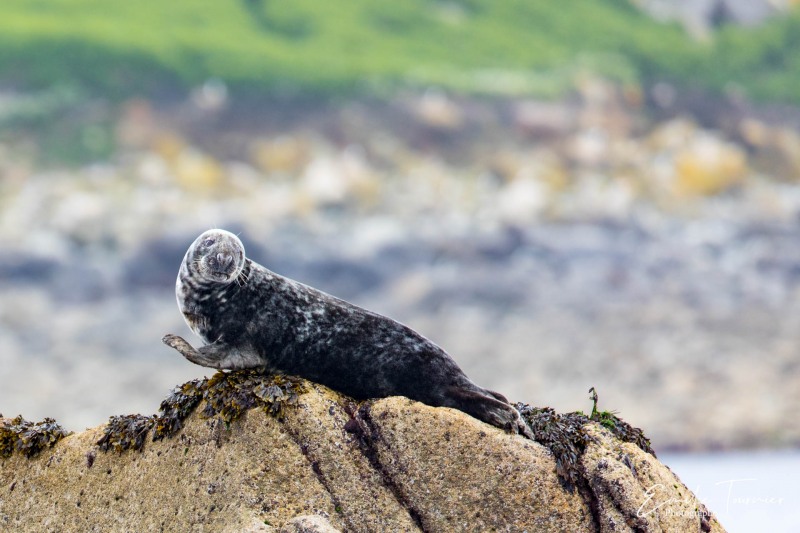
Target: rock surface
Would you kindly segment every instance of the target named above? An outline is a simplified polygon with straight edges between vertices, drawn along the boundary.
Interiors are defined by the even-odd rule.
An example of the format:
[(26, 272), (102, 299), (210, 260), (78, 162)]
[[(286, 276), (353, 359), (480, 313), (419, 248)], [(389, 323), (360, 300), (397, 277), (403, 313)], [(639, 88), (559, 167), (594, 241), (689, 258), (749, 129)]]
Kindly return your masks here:
[(321, 386), (309, 384), (295, 405), (286, 407), (282, 420), (252, 409), (227, 427), (219, 418), (202, 418), (200, 408), (186, 419), (184, 427), (175, 436), (154, 443), (149, 437), (142, 451), (103, 452), (96, 446), (105, 429), (101, 426), (65, 438), (30, 460), (18, 452), (0, 461), (0, 530), (40, 531), (279, 531), (283, 532), (392, 531), (723, 531), (721, 525), (667, 467), (634, 445), (617, 440), (598, 424), (586, 428), (595, 438), (585, 451), (581, 464), (583, 483), (576, 489), (565, 488), (556, 475), (556, 464), (548, 448), (517, 435), (510, 435), (452, 409), (434, 408), (397, 396), (359, 405)]

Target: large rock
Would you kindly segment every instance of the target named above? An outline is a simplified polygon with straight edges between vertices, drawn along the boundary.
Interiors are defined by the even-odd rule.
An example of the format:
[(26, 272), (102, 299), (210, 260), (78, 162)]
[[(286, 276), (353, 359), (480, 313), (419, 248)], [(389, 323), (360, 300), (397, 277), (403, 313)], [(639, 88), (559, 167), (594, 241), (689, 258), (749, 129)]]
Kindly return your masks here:
[[(0, 531), (279, 531), (284, 532), (393, 531), (722, 531), (722, 527), (670, 470), (636, 445), (619, 441), (603, 426), (590, 422), (583, 428), (591, 438), (578, 463), (579, 484), (571, 485), (557, 477), (555, 458), (546, 446), (487, 425), (456, 410), (430, 407), (398, 396), (361, 404), (309, 382), (294, 402), (277, 409), (249, 409), (239, 416), (236, 408), (207, 417), (209, 401), (200, 404), (171, 437), (152, 442), (153, 428), (161, 427), (161, 420), (137, 418), (147, 432), (141, 451), (103, 452), (97, 441), (120, 443), (125, 439), (108, 439), (109, 427), (100, 426), (64, 438), (30, 458), (31, 446), (0, 460)], [(9, 431), (0, 435), (0, 452), (9, 452)], [(12, 421), (3, 418), (0, 428), (8, 430)]]

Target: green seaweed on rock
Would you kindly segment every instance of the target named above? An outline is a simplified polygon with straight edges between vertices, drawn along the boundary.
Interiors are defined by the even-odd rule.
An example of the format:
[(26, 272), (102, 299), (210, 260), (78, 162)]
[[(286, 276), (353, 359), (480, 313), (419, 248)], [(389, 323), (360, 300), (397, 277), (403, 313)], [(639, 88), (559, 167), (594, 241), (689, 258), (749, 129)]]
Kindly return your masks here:
[(145, 416), (139, 414), (133, 415), (112, 416), (104, 429), (104, 434), (97, 443), (101, 450), (105, 452), (113, 450), (120, 453), (128, 449), (133, 449), (139, 451), (143, 449), (147, 436), (155, 424), (155, 420), (153, 416)]
[(644, 451), (656, 457), (655, 453), (651, 446), (650, 440), (646, 437), (641, 429), (632, 426), (618, 417), (614, 411), (597, 411), (598, 395), (594, 387), (589, 390), (593, 404), (592, 414), (589, 418), (593, 421), (597, 422), (610, 431), (620, 440), (634, 444)]
[(583, 427), (591, 420), (582, 413), (570, 413), (562, 414), (556, 413), (554, 409), (548, 407), (538, 408), (518, 402), (515, 406), (531, 429), (535, 440), (548, 448), (553, 454), (556, 461), (556, 470), (559, 477), (570, 488), (576, 486), (581, 479), (580, 459), (592, 438)]
[(296, 405), (299, 395), (306, 391), (302, 381), (296, 378), (278, 374), (267, 376), (251, 370), (231, 372), (219, 372), (206, 382), (203, 393), (204, 407), (200, 415), (206, 418), (217, 416), (228, 425), (249, 409), (260, 407), (269, 415), (280, 418), (284, 415), (284, 405)]
[(620, 419), (611, 411), (597, 411), (598, 395), (593, 386), (589, 391), (593, 402), (592, 414), (588, 417), (581, 411), (559, 414), (549, 407), (537, 408), (520, 402), (514, 405), (530, 428), (536, 441), (550, 449), (556, 461), (556, 468), (559, 478), (570, 488), (578, 485), (582, 475), (580, 461), (586, 447), (593, 439), (584, 426), (590, 422), (594, 422), (609, 430), (620, 440), (633, 443), (641, 449), (655, 457), (655, 454), (642, 430), (634, 427)]
[(204, 401), (200, 415), (204, 418), (218, 417), (227, 427), (249, 409), (262, 408), (266, 414), (279, 418), (283, 417), (285, 405), (296, 405), (299, 395), (307, 391), (301, 379), (279, 374), (267, 375), (254, 370), (219, 371), (210, 378), (191, 381), (177, 387), (160, 403), (159, 414), (150, 416), (132, 415), (111, 417), (102, 437), (97, 443), (103, 451), (114, 450), (120, 452), (130, 449), (141, 451), (152, 428), (154, 442), (177, 434), (187, 417)]
[(253, 393), (253, 389), (262, 376), (253, 371), (239, 371), (237, 372), (219, 372), (210, 378), (207, 383), (203, 395), (205, 402), (200, 415), (204, 418), (211, 418), (217, 416), (228, 426), (246, 411), (257, 406), (257, 399)]
[(306, 388), (301, 381), (292, 379), (284, 375), (275, 375), (269, 384), (264, 382), (257, 385), (253, 388), (253, 392), (261, 402), (264, 410), (268, 414), (281, 419), (284, 414), (284, 408), (288, 405), (297, 405), (300, 394), (306, 392)]
[(203, 399), (203, 394), (209, 379), (193, 380), (175, 388), (168, 397), (161, 402), (155, 422), (155, 430), (153, 440), (157, 441), (175, 434), (183, 427), (183, 422)]
[(36, 455), (45, 448), (51, 447), (60, 440), (71, 433), (65, 430), (51, 418), (46, 418), (40, 422), (30, 422), (19, 416), (10, 420), (3, 420), (0, 426), (0, 457), (8, 458), (15, 450), (30, 458)]

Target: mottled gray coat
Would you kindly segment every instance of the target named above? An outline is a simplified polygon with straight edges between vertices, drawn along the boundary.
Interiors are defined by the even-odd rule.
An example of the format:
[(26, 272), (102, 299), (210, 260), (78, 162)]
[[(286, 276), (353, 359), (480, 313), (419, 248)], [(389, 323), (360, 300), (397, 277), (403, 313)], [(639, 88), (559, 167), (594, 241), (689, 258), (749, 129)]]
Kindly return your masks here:
[(518, 413), (502, 395), (483, 389), (472, 382), (445, 351), (405, 325), (274, 273), (245, 257), (243, 244), (234, 234), (220, 230), (211, 230), (200, 235), (188, 250), (180, 269), (176, 287), (178, 305), (191, 329), (208, 344), (196, 350), (183, 339), (174, 335), (166, 335), (163, 340), (189, 360), (199, 365), (221, 369), (261, 368), (299, 376), (322, 384), (359, 400), (400, 395), (431, 405), (456, 408), (493, 425), (512, 431), (528, 432)]

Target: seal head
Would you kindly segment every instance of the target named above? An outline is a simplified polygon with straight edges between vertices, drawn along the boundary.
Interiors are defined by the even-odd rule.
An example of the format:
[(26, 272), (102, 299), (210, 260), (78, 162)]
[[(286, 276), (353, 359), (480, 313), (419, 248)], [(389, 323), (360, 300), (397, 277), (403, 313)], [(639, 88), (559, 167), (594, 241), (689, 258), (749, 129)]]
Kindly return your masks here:
[(237, 236), (224, 230), (208, 230), (200, 235), (189, 248), (184, 259), (184, 267), (188, 275), (197, 282), (228, 284), (240, 277), (245, 265), (245, 252), (243, 244)]
[[(205, 232), (198, 237), (187, 250), (176, 281), (176, 294), (179, 307), (187, 324), (196, 333), (208, 342), (214, 342), (211, 319), (218, 312), (223, 312), (230, 292), (246, 283), (248, 277), (244, 246), (237, 236), (227, 231), (214, 229)], [(209, 304), (213, 305), (214, 312), (210, 313), (207, 308)]]

